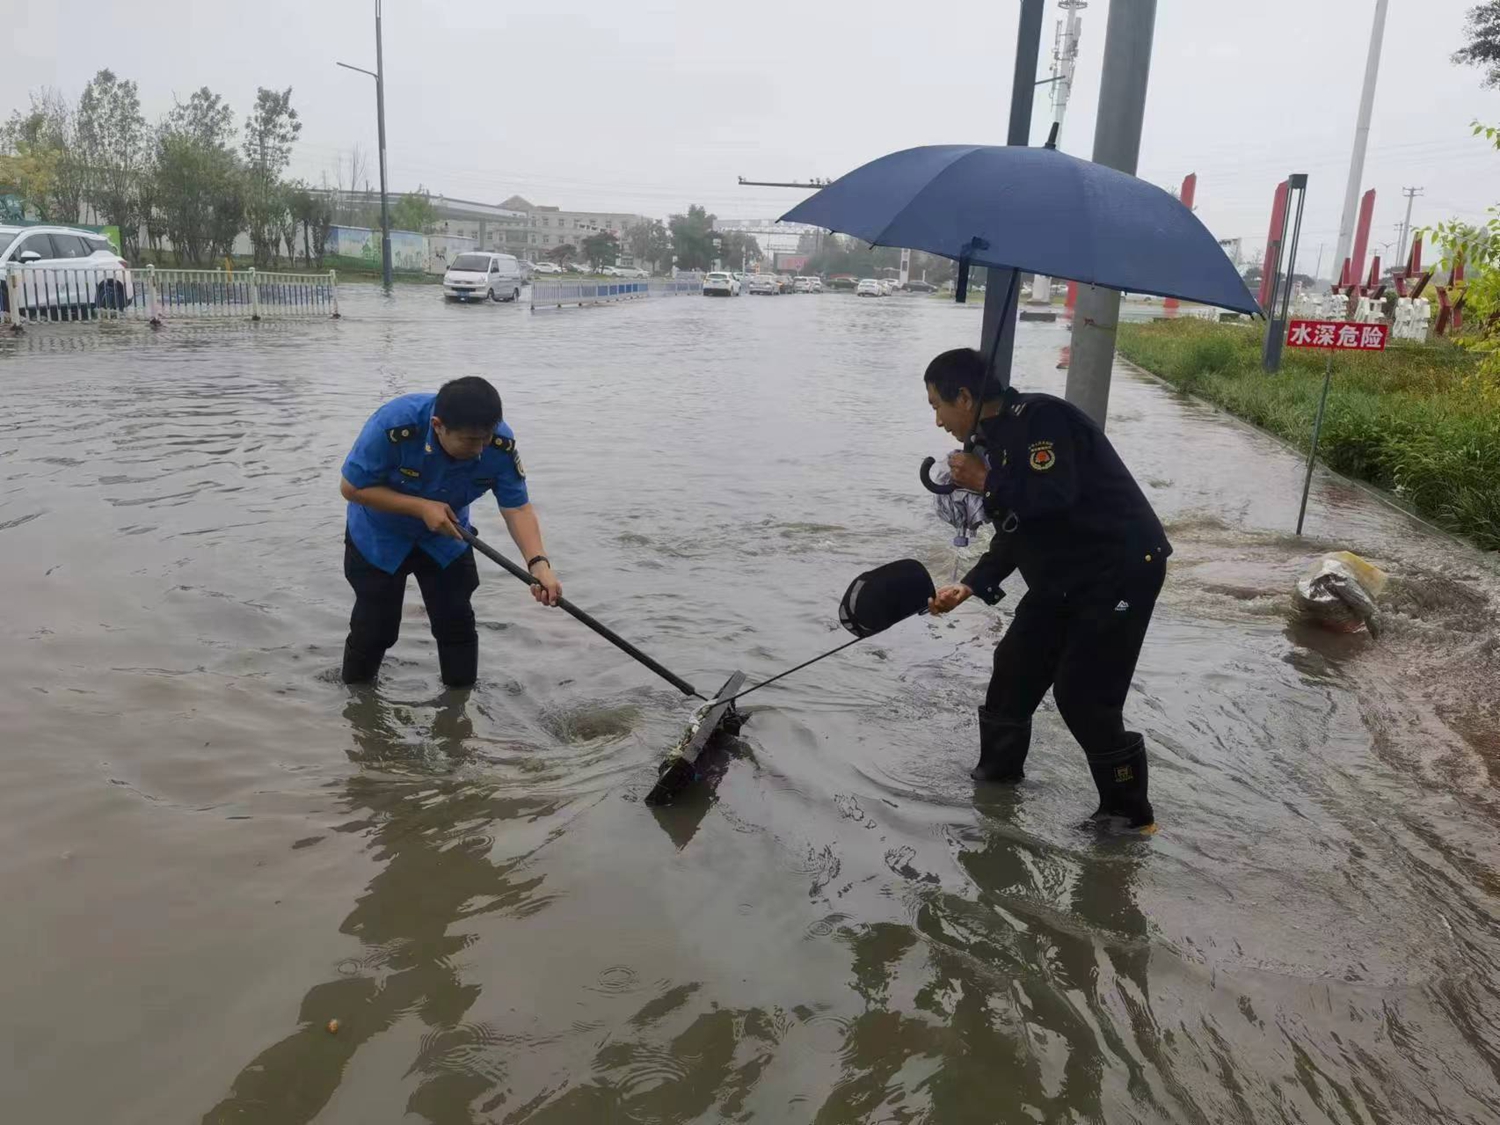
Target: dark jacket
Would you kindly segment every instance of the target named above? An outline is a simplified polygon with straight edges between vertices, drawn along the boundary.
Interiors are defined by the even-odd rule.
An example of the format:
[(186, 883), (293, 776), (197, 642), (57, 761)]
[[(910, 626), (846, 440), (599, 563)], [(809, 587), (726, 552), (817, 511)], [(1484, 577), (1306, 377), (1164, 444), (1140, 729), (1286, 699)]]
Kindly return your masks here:
[(1000, 600), (1000, 583), (1018, 568), (1029, 589), (1045, 596), (1069, 597), (1129, 575), (1136, 567), (1166, 558), (1172, 551), (1159, 520), (1102, 430), (1078, 408), (1050, 394), (1024, 394), (1008, 388), (1003, 397), (1001, 413), (981, 423), (979, 439), (990, 466), (984, 493), (985, 509), (996, 529), (989, 548), (962, 581), (990, 605)]

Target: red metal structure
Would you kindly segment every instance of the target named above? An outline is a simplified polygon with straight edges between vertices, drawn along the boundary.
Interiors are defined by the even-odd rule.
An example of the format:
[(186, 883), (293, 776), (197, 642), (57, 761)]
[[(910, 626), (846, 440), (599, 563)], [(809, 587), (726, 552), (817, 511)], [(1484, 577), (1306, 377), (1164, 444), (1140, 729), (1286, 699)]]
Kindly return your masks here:
[(1353, 284), (1358, 285), (1360, 277), (1364, 274), (1365, 256), (1367, 251), (1376, 193), (1374, 189), (1370, 189), (1362, 196), (1353, 250), (1350, 277)]
[(1258, 295), (1258, 301), (1264, 311), (1269, 301), (1277, 267), (1274, 257), (1274, 248), (1283, 236), (1286, 204), (1289, 187), (1287, 181), (1283, 180), (1278, 186), (1275, 193), (1261, 280)]
[[(1190, 173), (1183, 180), (1179, 197), (1181, 201), (1190, 211), (1194, 209), (1194, 203), (1197, 179), (1196, 173)], [(1181, 305), (1177, 298), (1167, 298), (1164, 302), (1163, 309), (1169, 313), (1177, 311)]]

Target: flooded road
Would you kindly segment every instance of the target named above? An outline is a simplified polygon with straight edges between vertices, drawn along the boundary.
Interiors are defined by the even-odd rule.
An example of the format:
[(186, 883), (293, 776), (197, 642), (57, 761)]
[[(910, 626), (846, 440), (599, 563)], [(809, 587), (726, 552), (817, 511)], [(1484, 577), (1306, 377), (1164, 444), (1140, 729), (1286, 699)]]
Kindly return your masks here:
[[(1095, 803), (1085, 763), (1048, 699), (1019, 790), (975, 790), (975, 711), (1018, 579), (999, 613), (972, 602), (948, 620), (914, 620), (747, 701), (750, 721), (691, 800), (654, 812), (640, 801), (691, 710), (665, 685), (481, 560), (479, 687), (445, 693), (415, 587), (378, 689), (346, 689), (336, 676), (351, 601), (342, 565), (339, 465), (361, 423), (383, 399), (476, 372), (499, 385), (568, 596), (703, 688), (740, 669), (759, 679), (838, 642), (836, 602), (855, 572), (909, 554), (948, 577), (954, 554), (915, 477), (920, 458), (943, 451), (919, 378), (933, 353), (977, 338), (979, 310), (921, 298), (666, 299), (627, 307), (533, 314), (513, 307), (447, 308), (426, 288), (341, 293), (342, 322), (217, 328), (37, 327), (0, 345), (9, 404), (0, 424), (0, 729), (5, 730), (0, 808), (0, 1120), (22, 1122), (942, 1122), (1493, 1122), (1500, 1117), (1500, 733), (1496, 565), (1329, 475), (1315, 477), (1307, 540), (1292, 538), (1302, 462), (1273, 440), (1128, 370), (1115, 377), (1110, 431), (1178, 547), (1126, 713), (1150, 744), (1157, 837), (1104, 842), (1077, 827)], [(1289, 622), (1289, 590), (1309, 558), (1341, 547), (1391, 569), (1384, 639), (1319, 633)], [(1061, 394), (1063, 326), (1021, 325), (1016, 383)], [(479, 532), (509, 550), (498, 513), (475, 506)]]

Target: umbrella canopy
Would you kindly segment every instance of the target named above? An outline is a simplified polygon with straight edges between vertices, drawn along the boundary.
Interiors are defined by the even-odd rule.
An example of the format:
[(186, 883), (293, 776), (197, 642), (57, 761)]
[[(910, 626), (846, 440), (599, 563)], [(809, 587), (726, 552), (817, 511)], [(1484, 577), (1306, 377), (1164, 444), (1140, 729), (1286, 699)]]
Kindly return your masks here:
[(1252, 314), (1261, 311), (1228, 256), (1192, 212), (1168, 192), (1128, 174), (1050, 149), (1014, 146), (946, 145), (917, 147), (887, 155), (846, 174), (782, 216), (782, 221), (805, 223), (853, 235), (869, 243), (921, 250), (987, 267), (1034, 272), (1118, 290), (1194, 301)]

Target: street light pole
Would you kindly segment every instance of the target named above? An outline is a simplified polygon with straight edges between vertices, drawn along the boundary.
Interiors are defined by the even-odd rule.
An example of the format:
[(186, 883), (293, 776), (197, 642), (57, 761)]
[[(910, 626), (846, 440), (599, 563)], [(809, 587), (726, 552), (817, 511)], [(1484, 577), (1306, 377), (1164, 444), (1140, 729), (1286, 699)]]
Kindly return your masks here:
[[(1355, 230), (1365, 158), (1388, 5), (1388, 0), (1376, 0), (1363, 84), (1359, 103), (1355, 133), (1339, 233), (1333, 263), (1334, 276), (1339, 278), (1345, 259), (1350, 256)], [(1353, 280), (1357, 285), (1360, 279), (1356, 276)]]
[(388, 291), (392, 285), (392, 254), (387, 177), (387, 155), (385, 126), (381, 0), (375, 0), (375, 21), (377, 56), (377, 72), (376, 77), (382, 232), (382, 269), (383, 285)]
[(377, 70), (373, 72), (344, 62), (336, 62), (337, 66), (364, 74), (376, 81), (382, 240), (382, 269), (383, 285), (388, 292), (392, 285), (392, 258), (389, 211), (384, 104), (383, 57), (381, 22), (381, 0), (375, 0), (375, 21), (377, 56)]

